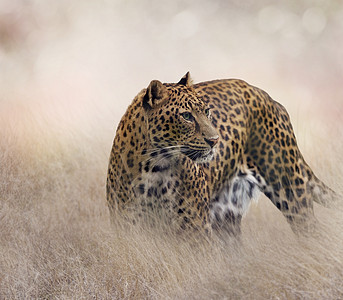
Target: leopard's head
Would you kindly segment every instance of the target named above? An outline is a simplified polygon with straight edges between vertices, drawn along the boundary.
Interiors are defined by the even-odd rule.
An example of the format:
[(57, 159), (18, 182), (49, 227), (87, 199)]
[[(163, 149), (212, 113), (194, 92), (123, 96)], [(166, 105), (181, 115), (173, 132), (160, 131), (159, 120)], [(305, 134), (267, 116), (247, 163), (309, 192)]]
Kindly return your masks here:
[(192, 85), (189, 71), (177, 84), (163, 84), (157, 80), (151, 81), (143, 96), (142, 105), (147, 117), (147, 129), (150, 143), (154, 149), (164, 149), (171, 153), (183, 153), (198, 163), (208, 162), (213, 158), (215, 146), (217, 144), (219, 137), (211, 121), (211, 112), (205, 101), (198, 96)]

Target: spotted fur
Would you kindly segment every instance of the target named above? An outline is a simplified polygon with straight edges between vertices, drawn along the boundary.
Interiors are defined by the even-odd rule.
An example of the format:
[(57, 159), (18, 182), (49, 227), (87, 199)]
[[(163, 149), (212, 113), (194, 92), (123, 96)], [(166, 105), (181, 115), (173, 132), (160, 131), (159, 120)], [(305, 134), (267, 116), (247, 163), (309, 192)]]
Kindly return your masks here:
[(137, 95), (123, 117), (118, 127), (110, 157), (107, 181), (107, 195), (108, 203), (113, 219), (118, 211), (134, 219), (152, 214), (160, 216), (183, 229), (189, 227), (208, 230), (219, 229), (232, 233), (239, 233), (242, 216), (247, 212), (252, 199), (257, 199), (260, 192), (264, 193), (284, 215), (294, 230), (305, 227), (313, 221), (313, 200), (325, 205), (329, 203), (332, 191), (316, 177), (300, 153), (288, 114), (283, 106), (271, 99), (267, 93), (240, 80), (233, 79), (204, 82), (193, 85), (188, 72), (177, 84), (164, 84), (155, 80)]

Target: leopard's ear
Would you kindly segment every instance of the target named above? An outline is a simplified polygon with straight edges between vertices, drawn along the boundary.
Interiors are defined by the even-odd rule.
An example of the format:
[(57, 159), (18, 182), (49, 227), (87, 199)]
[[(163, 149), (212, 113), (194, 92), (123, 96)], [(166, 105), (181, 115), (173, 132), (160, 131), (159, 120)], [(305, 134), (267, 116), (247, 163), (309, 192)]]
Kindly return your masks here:
[(150, 83), (143, 98), (143, 107), (145, 110), (149, 110), (156, 107), (157, 106), (161, 103), (167, 93), (167, 89), (166, 88), (161, 82), (157, 80), (154, 80), (150, 82)]
[(183, 85), (189, 87), (191, 87), (193, 83), (192, 78), (191, 80), (190, 72), (187, 72), (181, 79), (178, 83), (178, 84)]

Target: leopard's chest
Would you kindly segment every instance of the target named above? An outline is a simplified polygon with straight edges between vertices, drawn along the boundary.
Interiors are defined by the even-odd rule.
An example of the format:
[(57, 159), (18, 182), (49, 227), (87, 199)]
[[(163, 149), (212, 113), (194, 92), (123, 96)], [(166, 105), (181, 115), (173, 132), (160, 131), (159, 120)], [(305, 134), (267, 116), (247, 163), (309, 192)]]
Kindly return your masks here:
[(144, 211), (152, 210), (157, 211), (163, 210), (165, 212), (170, 213), (176, 208), (177, 192), (176, 181), (177, 179), (173, 172), (172, 168), (168, 165), (160, 165), (152, 167), (148, 170), (143, 172), (139, 177), (135, 179), (133, 189), (136, 199), (138, 199), (142, 209)]

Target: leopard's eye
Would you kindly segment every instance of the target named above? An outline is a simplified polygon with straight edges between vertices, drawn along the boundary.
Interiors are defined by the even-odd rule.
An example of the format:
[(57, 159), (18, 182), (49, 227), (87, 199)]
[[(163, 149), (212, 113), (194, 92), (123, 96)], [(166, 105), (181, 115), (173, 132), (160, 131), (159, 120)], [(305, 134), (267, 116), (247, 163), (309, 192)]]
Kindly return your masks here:
[(189, 112), (184, 112), (182, 113), (181, 114), (181, 115), (185, 120), (190, 122), (194, 121), (194, 119), (193, 115)]
[(205, 112), (204, 110), (206, 116), (209, 117), (210, 115), (210, 110), (208, 107), (206, 110), (205, 108)]

